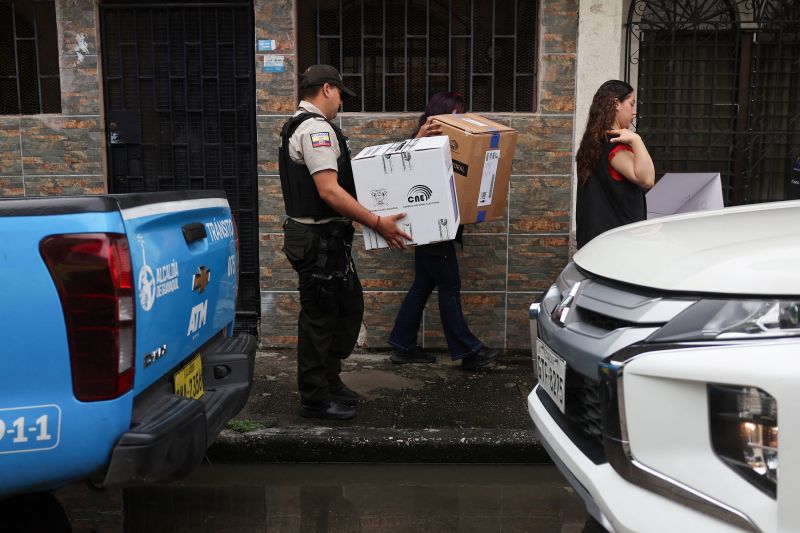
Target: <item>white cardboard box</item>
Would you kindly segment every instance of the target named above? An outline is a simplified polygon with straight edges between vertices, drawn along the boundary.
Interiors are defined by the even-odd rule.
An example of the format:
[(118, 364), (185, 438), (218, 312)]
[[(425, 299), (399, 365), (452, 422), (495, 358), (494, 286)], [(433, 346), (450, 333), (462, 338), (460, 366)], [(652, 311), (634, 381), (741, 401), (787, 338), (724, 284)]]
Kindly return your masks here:
[(724, 208), (720, 173), (666, 173), (646, 195), (647, 205), (647, 218), (652, 219), (673, 214), (720, 209)]
[[(408, 244), (417, 245), (454, 239), (460, 219), (448, 136), (435, 136), (364, 148), (352, 161), (357, 196), (360, 203), (375, 214), (382, 216), (405, 212), (406, 217), (398, 221), (398, 226), (413, 238)], [(365, 249), (386, 248), (388, 243), (376, 232), (364, 227)]]

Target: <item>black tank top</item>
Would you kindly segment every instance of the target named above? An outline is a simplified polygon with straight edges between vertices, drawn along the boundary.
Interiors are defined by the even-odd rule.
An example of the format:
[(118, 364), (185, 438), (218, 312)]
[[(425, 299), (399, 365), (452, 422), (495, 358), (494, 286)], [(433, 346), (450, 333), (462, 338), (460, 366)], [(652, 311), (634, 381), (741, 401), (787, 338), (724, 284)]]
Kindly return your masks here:
[(640, 187), (626, 178), (619, 181), (613, 180), (610, 173), (608, 156), (616, 144), (608, 142), (604, 144), (600, 159), (585, 184), (578, 183), (576, 210), (576, 237), (578, 249), (603, 232), (617, 227), (646, 219), (646, 201), (644, 192)]

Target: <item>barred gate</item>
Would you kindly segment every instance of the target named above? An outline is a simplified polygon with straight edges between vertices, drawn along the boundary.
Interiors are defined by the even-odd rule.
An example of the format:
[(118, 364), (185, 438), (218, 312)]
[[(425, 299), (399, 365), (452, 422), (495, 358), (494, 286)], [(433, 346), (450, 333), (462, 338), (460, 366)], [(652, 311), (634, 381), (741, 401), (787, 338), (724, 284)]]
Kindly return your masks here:
[(644, 136), (659, 175), (668, 172), (721, 172), (726, 205), (784, 200), (786, 186), (800, 155), (800, 3), (793, 0), (633, 0), (628, 14), (626, 48), (626, 79), (637, 87), (638, 105), (637, 129)]
[(240, 247), (240, 281), (237, 306), (237, 329), (255, 334), (260, 312), (257, 201), (253, 4), (248, 2), (204, 3), (138, 3), (104, 2), (100, 8), (105, 109), (110, 192), (117, 193), (198, 189), (223, 189), (226, 193), (239, 229)]

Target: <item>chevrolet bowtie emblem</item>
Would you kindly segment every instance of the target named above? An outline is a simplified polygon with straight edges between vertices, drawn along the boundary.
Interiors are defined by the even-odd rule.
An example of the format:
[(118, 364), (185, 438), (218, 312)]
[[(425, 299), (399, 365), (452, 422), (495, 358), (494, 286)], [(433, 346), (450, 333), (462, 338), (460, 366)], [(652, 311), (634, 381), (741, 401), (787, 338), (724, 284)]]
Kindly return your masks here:
[(193, 279), (192, 290), (195, 291), (204, 292), (205, 288), (209, 284), (211, 276), (211, 271), (204, 266), (200, 266), (198, 272), (193, 275)]

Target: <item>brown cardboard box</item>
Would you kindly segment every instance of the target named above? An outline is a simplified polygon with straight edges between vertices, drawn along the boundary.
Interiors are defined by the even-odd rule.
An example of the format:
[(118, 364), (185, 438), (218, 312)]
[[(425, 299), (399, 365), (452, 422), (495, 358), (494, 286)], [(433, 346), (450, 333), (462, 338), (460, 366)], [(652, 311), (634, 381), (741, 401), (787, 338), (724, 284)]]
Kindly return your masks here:
[(449, 137), (461, 222), (465, 224), (504, 219), (506, 211), (510, 177), (518, 132), (512, 128), (495, 122), (475, 114), (449, 114), (436, 116), (435, 120), (443, 124), (442, 134)]

